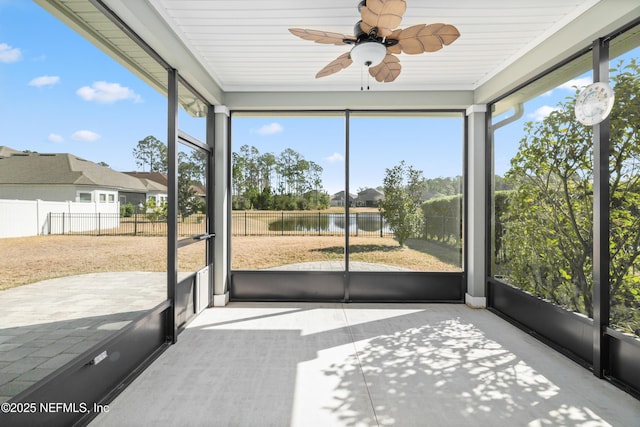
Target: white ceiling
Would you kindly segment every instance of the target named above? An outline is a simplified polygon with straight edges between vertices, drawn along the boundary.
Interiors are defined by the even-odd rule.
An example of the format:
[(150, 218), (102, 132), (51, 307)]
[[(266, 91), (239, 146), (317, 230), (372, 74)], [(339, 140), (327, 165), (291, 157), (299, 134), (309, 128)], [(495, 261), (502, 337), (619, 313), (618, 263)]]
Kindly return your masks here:
[[(406, 0), (407, 8), (399, 28), (441, 22), (456, 26), (462, 35), (454, 43), (437, 52), (417, 55), (398, 54), (403, 70), (393, 83), (380, 83), (370, 79), (371, 91), (359, 94), (363, 71), (355, 65), (327, 77), (316, 79), (315, 74), (327, 64), (351, 48), (347, 45), (336, 46), (315, 43), (293, 36), (287, 29), (297, 27), (321, 30), (351, 35), (360, 15), (357, 9), (358, 0), (92, 0), (103, 3), (210, 102), (237, 108), (297, 108), (350, 108), (355, 105), (377, 107), (447, 107), (464, 108), (475, 103), (485, 103), (523, 83), (640, 16), (640, 0)], [(141, 56), (139, 48), (86, 0), (35, 0), (157, 88), (164, 85), (163, 69)]]
[[(323, 30), (352, 35), (354, 25), (361, 18), (357, 8), (358, 0), (148, 0), (166, 22), (211, 74), (224, 91), (316, 91), (359, 90), (361, 81), (361, 68), (354, 66), (330, 76), (315, 80), (315, 74), (328, 63), (350, 49), (348, 45), (340, 46), (318, 44), (298, 38), (289, 33), (288, 28), (297, 27)], [(407, 9), (399, 29), (417, 24), (442, 22), (456, 26), (462, 35), (457, 41), (437, 52), (418, 55), (399, 54), (403, 71), (394, 83), (370, 83), (378, 90), (473, 90), (519, 57), (594, 5), (598, 0), (406, 0)]]

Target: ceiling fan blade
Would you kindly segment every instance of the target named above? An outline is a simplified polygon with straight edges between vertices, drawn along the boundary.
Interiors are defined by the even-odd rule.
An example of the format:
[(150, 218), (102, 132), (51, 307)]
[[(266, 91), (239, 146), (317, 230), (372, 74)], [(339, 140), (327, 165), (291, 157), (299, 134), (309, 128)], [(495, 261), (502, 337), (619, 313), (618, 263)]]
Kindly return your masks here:
[(373, 67), (370, 67), (369, 70), (370, 75), (375, 78), (379, 82), (385, 82), (385, 83), (394, 81), (399, 75), (401, 71), (401, 67), (399, 59), (395, 56), (391, 54), (387, 54), (381, 63)]
[(419, 24), (394, 33), (389, 38), (398, 40), (398, 44), (389, 48), (390, 53), (398, 53), (400, 49), (403, 53), (410, 54), (420, 54), (426, 52), (434, 52), (442, 49), (443, 45), (448, 45), (455, 41), (460, 35), (456, 27), (447, 24), (437, 23), (428, 25), (423, 24)]
[(316, 74), (316, 78), (324, 77), (335, 73), (350, 66), (353, 62), (350, 56), (350, 52), (346, 52), (328, 64), (321, 70)]
[(294, 28), (288, 30), (294, 35), (303, 39), (312, 41), (317, 43), (326, 44), (343, 45), (345, 39), (350, 40), (355, 42), (356, 38), (354, 36), (350, 36), (342, 34), (318, 30)]
[(366, 5), (361, 8), (361, 20), (362, 18), (361, 29), (367, 33), (373, 28), (377, 28), (379, 37), (388, 37), (401, 22), (406, 9), (406, 4), (404, 0), (367, 0)]

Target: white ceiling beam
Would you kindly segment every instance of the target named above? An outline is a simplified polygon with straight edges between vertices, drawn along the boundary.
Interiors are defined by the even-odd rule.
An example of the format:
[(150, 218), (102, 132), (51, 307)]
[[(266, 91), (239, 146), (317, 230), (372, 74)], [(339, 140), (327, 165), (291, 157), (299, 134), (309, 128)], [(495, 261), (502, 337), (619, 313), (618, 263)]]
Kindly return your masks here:
[(375, 109), (379, 110), (392, 109), (465, 109), (473, 103), (473, 91), (467, 91), (398, 92), (388, 91), (382, 92), (374, 91), (360, 91), (356, 92), (227, 92), (225, 96), (225, 104), (232, 110), (267, 110), (271, 109), (294, 110), (312, 110)]

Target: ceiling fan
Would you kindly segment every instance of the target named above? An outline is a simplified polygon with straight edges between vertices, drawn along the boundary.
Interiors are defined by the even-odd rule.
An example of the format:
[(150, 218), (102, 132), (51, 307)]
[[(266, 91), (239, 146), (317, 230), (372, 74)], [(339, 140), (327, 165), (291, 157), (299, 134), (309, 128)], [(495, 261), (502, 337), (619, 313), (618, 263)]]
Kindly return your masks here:
[(362, 20), (356, 23), (353, 36), (318, 30), (294, 28), (288, 29), (291, 33), (303, 39), (323, 44), (353, 45), (351, 51), (341, 55), (318, 72), (316, 78), (328, 76), (348, 67), (354, 62), (359, 65), (368, 67), (370, 75), (380, 82), (393, 82), (401, 72), (400, 60), (393, 54), (405, 53), (410, 54), (418, 54), (437, 51), (455, 41), (461, 35), (456, 27), (448, 24), (438, 23), (428, 25), (420, 24), (403, 29), (397, 29), (406, 10), (405, 0), (364, 0), (359, 3), (358, 7)]

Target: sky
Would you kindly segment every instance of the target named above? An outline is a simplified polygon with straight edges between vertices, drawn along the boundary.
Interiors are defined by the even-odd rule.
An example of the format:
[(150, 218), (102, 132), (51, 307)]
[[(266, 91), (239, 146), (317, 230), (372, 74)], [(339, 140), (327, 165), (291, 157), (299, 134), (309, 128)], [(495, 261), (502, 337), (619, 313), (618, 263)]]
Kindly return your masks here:
[[(131, 153), (137, 142), (150, 135), (166, 142), (166, 98), (34, 3), (26, 0), (0, 0), (0, 134), (0, 144), (19, 150), (30, 150), (45, 153), (69, 153), (96, 162), (105, 162), (113, 169), (121, 171), (139, 170)], [(429, 178), (462, 176), (463, 118), (363, 118), (354, 114), (350, 126), (350, 191), (381, 185), (385, 170), (405, 160)], [(289, 147), (323, 167), (323, 187), (332, 194), (344, 188), (345, 152), (345, 122), (343, 117), (306, 119), (273, 116), (258, 118), (233, 118), (233, 150), (244, 144), (253, 145), (261, 152), (279, 153)], [(554, 109), (559, 101), (575, 91), (574, 85), (583, 86), (591, 82), (590, 75), (582, 75), (527, 103), (524, 118), (498, 132), (495, 165), (497, 174), (504, 174), (521, 138), (524, 121), (540, 120)], [(193, 136), (204, 139), (204, 120), (186, 119), (186, 113), (179, 116), (180, 128)]]

